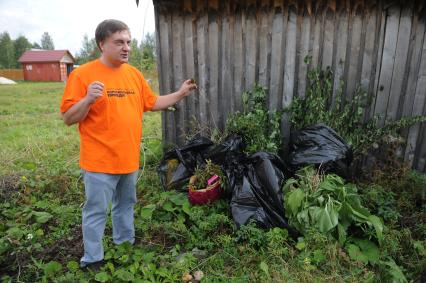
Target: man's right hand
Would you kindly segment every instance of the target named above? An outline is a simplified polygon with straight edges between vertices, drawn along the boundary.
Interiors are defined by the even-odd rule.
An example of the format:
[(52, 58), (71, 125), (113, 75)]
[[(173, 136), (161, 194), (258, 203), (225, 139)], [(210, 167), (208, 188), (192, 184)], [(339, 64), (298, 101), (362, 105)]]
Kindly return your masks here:
[(104, 84), (102, 82), (98, 81), (93, 81), (88, 87), (87, 91), (86, 98), (90, 104), (93, 104), (98, 98), (102, 97), (104, 88)]

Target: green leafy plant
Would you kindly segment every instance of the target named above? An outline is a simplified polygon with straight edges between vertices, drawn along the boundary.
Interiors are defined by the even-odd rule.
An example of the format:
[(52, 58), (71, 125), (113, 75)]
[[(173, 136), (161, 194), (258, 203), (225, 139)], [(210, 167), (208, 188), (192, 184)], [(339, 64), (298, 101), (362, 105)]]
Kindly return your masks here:
[[(405, 117), (399, 120), (386, 123), (382, 128), (379, 124), (379, 115), (368, 121), (365, 121), (365, 114), (368, 107), (370, 107), (372, 100), (364, 90), (358, 88), (352, 96), (351, 100), (343, 101), (343, 83), (342, 81), (337, 89), (333, 89), (334, 74), (328, 66), (324, 71), (320, 67), (316, 67), (308, 72), (308, 86), (307, 91), (304, 97), (295, 97), (289, 107), (284, 110), (290, 114), (290, 121), (293, 129), (300, 129), (313, 124), (323, 123), (332, 128), (348, 142), (352, 146), (355, 153), (367, 153), (368, 150), (382, 141), (385, 136), (397, 136), (398, 130), (405, 128), (416, 123), (426, 122), (426, 116)], [(310, 58), (306, 57), (304, 62), (310, 64)]]
[(376, 216), (371, 214), (362, 204), (355, 185), (351, 184), (345, 184), (343, 179), (337, 175), (331, 174), (321, 176), (311, 167), (306, 167), (297, 172), (298, 179), (291, 178), (286, 183), (283, 188), (286, 197), (284, 203), (289, 223), (303, 234), (307, 229), (314, 228), (321, 232), (337, 239), (343, 245), (347, 238), (349, 228), (359, 227), (363, 231), (365, 236), (374, 236), (381, 243), (383, 238), (382, 234), (383, 230), (383, 225), (380, 219)]
[(244, 108), (242, 113), (238, 112), (230, 116), (227, 120), (225, 132), (229, 134), (232, 133), (236, 133), (242, 135), (244, 141), (247, 146), (247, 150), (250, 154), (259, 151), (278, 152), (281, 146), (282, 139), (280, 127), (281, 116), (281, 112), (268, 110), (266, 102), (266, 90), (262, 87), (256, 84), (252, 90), (243, 93), (243, 106)]
[(393, 223), (397, 222), (400, 216), (396, 208), (396, 199), (395, 201), (396, 194), (390, 190), (386, 189), (381, 186), (373, 184), (365, 188), (361, 191), (361, 197), (367, 208), (382, 218), (384, 221)]
[(223, 182), (225, 178), (220, 166), (214, 163), (210, 160), (206, 160), (206, 164), (204, 168), (196, 168), (196, 169), (193, 176), (195, 181), (191, 185), (195, 190), (199, 190), (204, 189), (208, 186), (208, 179), (215, 175), (219, 176), (219, 179)]

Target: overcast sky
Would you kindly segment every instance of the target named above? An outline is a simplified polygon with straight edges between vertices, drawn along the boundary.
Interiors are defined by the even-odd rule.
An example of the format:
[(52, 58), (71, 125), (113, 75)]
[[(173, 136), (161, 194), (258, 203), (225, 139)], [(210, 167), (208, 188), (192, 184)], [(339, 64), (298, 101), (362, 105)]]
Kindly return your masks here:
[(31, 43), (36, 42), (40, 44), (40, 40), (43, 33), (47, 32), (51, 35), (56, 49), (68, 49), (75, 56), (82, 46), (82, 41), (85, 34), (90, 38), (94, 38), (96, 26), (103, 20), (112, 18), (120, 20), (124, 22), (129, 26), (132, 36), (140, 42), (143, 34), (155, 31), (154, 9), (151, 0), (140, 0), (137, 8), (135, 0), (0, 0), (0, 33), (7, 31), (12, 39), (16, 39), (19, 35), (24, 35)]

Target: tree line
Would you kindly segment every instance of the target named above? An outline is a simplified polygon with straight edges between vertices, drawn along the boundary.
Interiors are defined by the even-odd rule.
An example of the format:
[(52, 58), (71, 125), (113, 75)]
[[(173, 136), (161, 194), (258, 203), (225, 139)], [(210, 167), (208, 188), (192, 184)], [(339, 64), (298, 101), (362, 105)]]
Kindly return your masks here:
[[(140, 70), (148, 70), (154, 67), (156, 58), (155, 49), (155, 35), (152, 33), (147, 33), (141, 42), (139, 43), (137, 39), (132, 39), (131, 46), (131, 55), (129, 60), (129, 64), (132, 65)], [(80, 65), (100, 57), (100, 51), (97, 46), (95, 38), (89, 39), (86, 33), (83, 39), (82, 43), (82, 47), (76, 55), (76, 64)]]
[[(53, 40), (47, 31), (41, 37), (40, 44), (36, 42), (32, 43), (24, 36), (22, 35), (15, 39), (12, 39), (7, 31), (0, 33), (0, 69), (7, 69), (22, 68), (18, 60), (25, 51), (32, 49), (54, 50), (55, 49)], [(148, 33), (139, 44), (137, 39), (132, 39), (131, 46), (131, 54), (129, 63), (140, 70), (147, 70), (153, 68), (155, 65), (155, 37), (153, 33)], [(75, 64), (80, 65), (97, 58), (100, 56), (100, 52), (97, 46), (94, 38), (90, 39), (85, 35), (82, 42), (82, 46), (75, 56), (76, 61)]]
[(36, 42), (32, 43), (24, 36), (20, 36), (14, 40), (12, 40), (8, 32), (6, 31), (0, 34), (0, 69), (7, 69), (20, 68), (20, 64), (18, 60), (23, 53), (27, 50), (32, 49), (37, 49), (54, 50), (54, 45), (52, 37), (47, 33), (49, 32), (44, 32), (41, 38), (40, 44)]

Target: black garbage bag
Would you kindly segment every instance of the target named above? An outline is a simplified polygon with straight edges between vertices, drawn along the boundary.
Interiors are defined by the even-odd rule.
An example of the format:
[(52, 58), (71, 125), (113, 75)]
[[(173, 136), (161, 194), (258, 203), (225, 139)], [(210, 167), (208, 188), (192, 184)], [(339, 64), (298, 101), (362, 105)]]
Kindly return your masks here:
[(292, 236), (296, 233), (288, 227), (284, 211), (282, 187), (285, 181), (288, 170), (278, 155), (264, 152), (258, 152), (248, 157), (244, 152), (242, 137), (234, 134), (227, 137), (221, 144), (215, 145), (208, 138), (202, 137), (197, 137), (182, 148), (172, 150), (166, 153), (158, 166), (157, 170), (164, 189), (174, 189), (184, 191), (188, 190), (187, 185), (197, 166), (202, 168), (205, 164), (205, 160), (210, 160), (214, 163), (220, 165), (226, 178), (224, 185), (225, 198), (229, 200), (232, 214), (237, 227), (247, 224), (250, 220), (254, 220), (261, 227), (268, 229), (274, 227), (287, 228)]
[(225, 138), (223, 142), (211, 148), (211, 150), (205, 155), (206, 159), (210, 159), (213, 163), (221, 165), (225, 164), (236, 158), (240, 157), (244, 155), (243, 151), (245, 147), (242, 137), (236, 134), (231, 134)]
[(198, 167), (204, 166), (205, 162), (204, 156), (214, 145), (210, 139), (201, 136), (197, 136), (184, 146), (180, 148), (176, 148), (167, 152), (166, 152), (157, 169), (163, 188), (166, 190), (174, 189), (179, 190), (185, 190), (188, 183), (189, 179), (193, 174), (198, 165)]
[(278, 227), (290, 229), (286, 220), (284, 212), (282, 187), (285, 181), (284, 170), (284, 164), (280, 158), (274, 154), (263, 152), (259, 152), (247, 157), (245, 165), (238, 168), (231, 173), (232, 177), (230, 182), (233, 187), (233, 193), (231, 201), (231, 211), (235, 222), (238, 228), (242, 225), (246, 224), (251, 220), (255, 220), (258, 225), (267, 229), (274, 227)]
[(183, 191), (187, 190), (187, 185), (196, 168), (204, 168), (206, 160), (211, 160), (212, 162), (221, 166), (223, 171), (225, 172), (225, 165), (239, 159), (243, 154), (244, 145), (240, 136), (236, 135), (230, 135), (220, 144), (214, 145), (210, 139), (201, 136), (197, 136), (188, 143), (185, 146), (168, 151), (160, 162), (157, 171), (164, 189), (167, 190), (174, 189)]
[(293, 172), (295, 172), (305, 166), (309, 165), (313, 165), (321, 169), (322, 172), (328, 172), (335, 173), (344, 178), (350, 177), (350, 166), (353, 159), (353, 154), (349, 145), (331, 128), (323, 124), (317, 124), (303, 129), (292, 134), (290, 140), (288, 164)]

